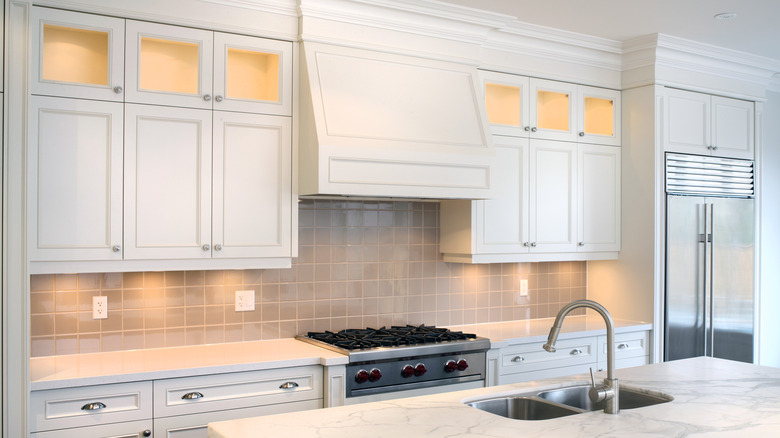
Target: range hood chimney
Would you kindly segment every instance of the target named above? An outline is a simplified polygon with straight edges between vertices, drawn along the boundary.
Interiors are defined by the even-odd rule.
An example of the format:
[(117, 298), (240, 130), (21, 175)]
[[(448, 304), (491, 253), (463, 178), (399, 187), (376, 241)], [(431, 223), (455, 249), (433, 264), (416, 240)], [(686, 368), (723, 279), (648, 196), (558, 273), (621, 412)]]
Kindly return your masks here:
[(492, 167), (495, 163), (495, 155), (486, 116), (482, 86), (475, 66), (305, 41), (302, 45), (299, 156), (299, 194), (305, 195), (450, 199), (483, 199), (492, 197)]

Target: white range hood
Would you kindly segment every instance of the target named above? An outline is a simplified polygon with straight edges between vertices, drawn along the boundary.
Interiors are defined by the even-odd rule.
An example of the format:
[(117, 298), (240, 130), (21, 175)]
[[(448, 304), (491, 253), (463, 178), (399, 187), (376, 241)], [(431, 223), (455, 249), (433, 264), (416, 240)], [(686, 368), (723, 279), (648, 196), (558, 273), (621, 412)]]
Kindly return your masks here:
[(299, 189), (300, 195), (324, 195), (372, 197), (484, 199), (491, 197), (492, 168), (495, 156), (484, 106), (484, 94), (475, 66), (305, 41), (302, 49), (300, 118)]

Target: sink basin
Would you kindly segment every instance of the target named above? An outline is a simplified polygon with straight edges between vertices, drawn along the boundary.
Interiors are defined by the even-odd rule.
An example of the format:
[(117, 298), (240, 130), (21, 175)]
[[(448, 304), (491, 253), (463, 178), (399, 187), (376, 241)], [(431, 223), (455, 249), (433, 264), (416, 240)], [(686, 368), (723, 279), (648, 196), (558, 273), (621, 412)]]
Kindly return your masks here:
[[(546, 391), (539, 393), (538, 397), (546, 400), (589, 411), (600, 410), (604, 410), (605, 402), (593, 403), (589, 398), (588, 393), (591, 386), (588, 385), (569, 387)], [(619, 387), (619, 410), (626, 410), (664, 403), (671, 401), (672, 397), (661, 394), (653, 393), (653, 394), (630, 388)]]
[(469, 406), (494, 414), (506, 417), (511, 419), (526, 420), (543, 420), (561, 417), (580, 413), (581, 411), (569, 408), (540, 399), (526, 396), (510, 396), (484, 400), (468, 403)]

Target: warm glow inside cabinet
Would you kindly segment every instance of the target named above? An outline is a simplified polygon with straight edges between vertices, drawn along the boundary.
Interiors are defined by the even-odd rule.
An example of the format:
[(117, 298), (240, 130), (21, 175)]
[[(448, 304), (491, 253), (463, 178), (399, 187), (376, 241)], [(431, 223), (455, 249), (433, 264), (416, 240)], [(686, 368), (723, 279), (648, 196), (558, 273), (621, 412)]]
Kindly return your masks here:
[(662, 111), (662, 139), (664, 150), (676, 152), (748, 159), (754, 159), (754, 103), (746, 101), (675, 89), (665, 88), (663, 95), (664, 107)]
[(292, 43), (145, 22), (127, 21), (127, 101), (194, 108), (286, 115), (291, 115), (292, 101), (292, 83), (287, 78), (292, 78)]
[(31, 41), (32, 47), (30, 92), (35, 94), (115, 101), (124, 101), (124, 44), (125, 20), (116, 18), (34, 7), (31, 13)]
[(518, 136), (542, 139), (613, 145), (620, 145), (620, 91), (506, 74), (484, 71), (480, 73), (485, 89), (486, 109), (492, 134)]

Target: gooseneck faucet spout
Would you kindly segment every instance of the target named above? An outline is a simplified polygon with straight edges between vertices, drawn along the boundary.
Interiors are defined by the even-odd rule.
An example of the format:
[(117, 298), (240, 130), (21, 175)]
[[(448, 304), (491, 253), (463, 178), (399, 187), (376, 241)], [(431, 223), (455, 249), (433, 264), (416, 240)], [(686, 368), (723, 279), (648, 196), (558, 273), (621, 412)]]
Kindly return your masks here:
[(606, 401), (604, 412), (610, 414), (619, 414), (619, 403), (618, 399), (619, 387), (618, 379), (614, 377), (615, 363), (614, 333), (615, 329), (614, 322), (611, 316), (605, 307), (595, 301), (589, 300), (576, 300), (565, 305), (558, 313), (548, 336), (547, 343), (542, 347), (549, 352), (556, 352), (555, 344), (559, 335), (564, 318), (573, 310), (579, 308), (589, 308), (598, 312), (605, 319), (607, 334), (607, 377), (604, 381), (603, 385), (597, 387), (594, 383), (589, 393), (589, 396), (593, 402)]

